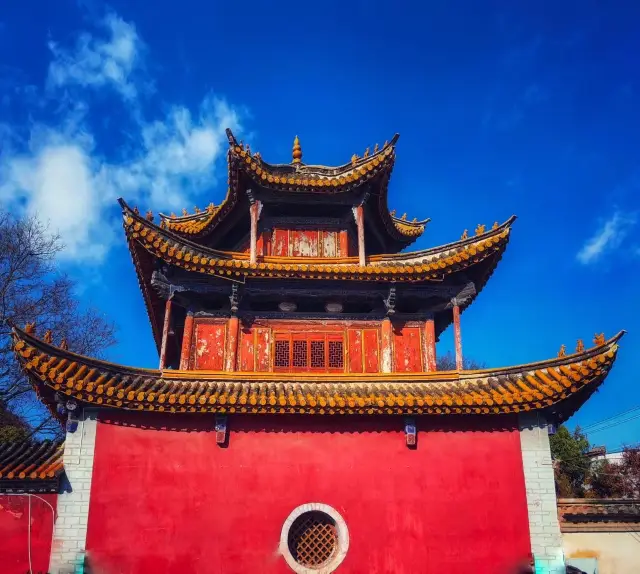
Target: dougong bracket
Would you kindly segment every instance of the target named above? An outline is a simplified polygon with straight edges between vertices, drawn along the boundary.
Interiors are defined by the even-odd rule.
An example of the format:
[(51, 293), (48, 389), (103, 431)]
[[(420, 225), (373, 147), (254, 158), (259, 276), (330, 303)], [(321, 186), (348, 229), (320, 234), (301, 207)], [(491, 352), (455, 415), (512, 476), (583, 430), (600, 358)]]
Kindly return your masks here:
[(386, 310), (387, 317), (388, 316), (395, 314), (396, 310), (395, 308), (397, 300), (397, 296), (396, 289), (395, 285), (392, 285), (389, 290), (388, 296), (385, 298), (383, 300)]
[(238, 310), (241, 298), (241, 295), (238, 283), (233, 283), (231, 286), (231, 293), (229, 297), (230, 303), (230, 308), (232, 316), (236, 315)]

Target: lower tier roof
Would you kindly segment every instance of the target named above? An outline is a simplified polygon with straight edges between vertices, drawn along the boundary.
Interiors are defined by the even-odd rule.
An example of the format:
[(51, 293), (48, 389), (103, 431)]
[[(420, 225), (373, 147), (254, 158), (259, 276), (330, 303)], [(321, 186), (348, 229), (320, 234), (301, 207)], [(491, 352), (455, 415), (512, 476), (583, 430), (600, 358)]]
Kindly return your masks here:
[(31, 492), (52, 492), (57, 490), (60, 476), (63, 471), (63, 458), (64, 442), (47, 440), (43, 441), (28, 441), (0, 443), (0, 492), (10, 491)]
[(15, 354), (43, 401), (53, 408), (56, 393), (67, 400), (74, 399), (85, 405), (137, 411), (209, 413), (411, 415), (493, 415), (543, 410), (557, 419), (568, 418), (604, 380), (615, 360), (622, 332), (590, 349), (544, 361), (511, 367), (470, 371), (447, 371), (424, 373), (331, 374), (155, 370), (127, 367), (79, 355), (51, 345), (15, 327), (13, 333)]

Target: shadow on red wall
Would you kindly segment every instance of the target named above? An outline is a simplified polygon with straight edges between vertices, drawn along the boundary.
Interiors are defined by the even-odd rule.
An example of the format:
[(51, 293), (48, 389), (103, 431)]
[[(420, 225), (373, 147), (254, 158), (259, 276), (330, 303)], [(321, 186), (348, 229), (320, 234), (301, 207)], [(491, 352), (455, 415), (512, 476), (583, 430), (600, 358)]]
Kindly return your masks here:
[(35, 495), (21, 494), (14, 495), (0, 494), (0, 571), (4, 574), (46, 573), (48, 570), (57, 495), (53, 494), (39, 494)]

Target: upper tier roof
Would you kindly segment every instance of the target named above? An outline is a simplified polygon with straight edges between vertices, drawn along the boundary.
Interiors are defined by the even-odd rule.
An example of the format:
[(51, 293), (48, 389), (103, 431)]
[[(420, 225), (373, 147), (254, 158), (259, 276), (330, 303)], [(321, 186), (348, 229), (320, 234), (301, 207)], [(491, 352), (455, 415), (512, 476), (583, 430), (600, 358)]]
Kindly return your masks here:
[(511, 367), (457, 372), (409, 373), (331, 374), (153, 370), (127, 367), (79, 355), (49, 344), (15, 327), (13, 333), (15, 355), (45, 402), (53, 403), (56, 392), (88, 405), (128, 410), (175, 413), (184, 412), (255, 413), (395, 415), (408, 414), (496, 415), (543, 409), (547, 415), (556, 419), (567, 418), (597, 389), (613, 366), (623, 332), (608, 340), (596, 338), (596, 347), (544, 361)]
[[(371, 201), (375, 206), (366, 222), (387, 233), (390, 244), (400, 249), (408, 245), (423, 233), (428, 220), (408, 220), (406, 216), (396, 217), (394, 212), (390, 212), (387, 203), (387, 187), (395, 159), (395, 145), (398, 138), (397, 134), (379, 150), (370, 155), (368, 151), (360, 158), (354, 155), (349, 163), (335, 167), (305, 164), (295, 158), (291, 164), (270, 164), (264, 161), (258, 153), (252, 154), (249, 147), (237, 142), (231, 131), (227, 130), (230, 147), (228, 155), (229, 185), (226, 197), (218, 207), (211, 203), (205, 210), (189, 214), (185, 209), (182, 216), (160, 214), (161, 225), (174, 232), (197, 241), (208, 236), (236, 209), (246, 211), (247, 191), (257, 187), (277, 193), (277, 203), (304, 202), (308, 194), (325, 197), (352, 194), (367, 187), (372, 196)], [(297, 148), (294, 144), (294, 157)]]
[(481, 290), (500, 260), (507, 246), (515, 216), (488, 231), (482, 226), (478, 227), (475, 235), (448, 244), (419, 251), (367, 257), (366, 265), (360, 266), (357, 258), (319, 258), (263, 257), (255, 264), (250, 263), (248, 254), (215, 250), (186, 239), (181, 235), (160, 226), (141, 216), (120, 200), (127, 239), (154, 331), (156, 342), (160, 340), (164, 304), (151, 286), (151, 276), (154, 269), (154, 257), (187, 271), (243, 282), (251, 278), (263, 279), (278, 278), (318, 280), (365, 281), (396, 283), (440, 282), (459, 274), (474, 282), (477, 293)]
[(52, 492), (57, 490), (59, 478), (63, 471), (63, 457), (64, 443), (57, 441), (29, 441), (0, 443), (0, 492), (12, 491), (33, 492)]

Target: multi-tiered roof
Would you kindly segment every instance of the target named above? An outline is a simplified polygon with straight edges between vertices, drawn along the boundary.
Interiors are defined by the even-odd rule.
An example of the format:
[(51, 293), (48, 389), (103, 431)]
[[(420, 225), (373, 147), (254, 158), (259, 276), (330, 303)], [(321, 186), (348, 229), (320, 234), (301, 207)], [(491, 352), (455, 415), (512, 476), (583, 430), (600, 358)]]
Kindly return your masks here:
[[(496, 267), (507, 246), (514, 217), (489, 229), (480, 224), (471, 236), (465, 231), (459, 240), (430, 249), (399, 253), (423, 233), (427, 222), (395, 217), (387, 202), (388, 185), (395, 158), (396, 135), (390, 142), (338, 167), (305, 165), (297, 137), (290, 164), (269, 164), (229, 134), (229, 188), (222, 204), (179, 216), (161, 214), (157, 222), (149, 212), (145, 217), (121, 200), (125, 232), (158, 348), (167, 335), (166, 301), (175, 302), (171, 317), (176, 344), (167, 351), (166, 369), (142, 369), (122, 366), (79, 355), (36, 337), (34, 332), (14, 328), (15, 353), (41, 398), (59, 416), (68, 416), (65, 400), (98, 407), (168, 413), (209, 412), (224, 413), (498, 415), (539, 409), (556, 418), (568, 417), (602, 383), (614, 362), (621, 333), (608, 340), (599, 334), (589, 350), (580, 343), (576, 353), (526, 365), (481, 371), (332, 373), (247, 372), (233, 368), (222, 371), (179, 369), (180, 332), (188, 314), (203, 308), (212, 317), (235, 316), (239, 309), (248, 317), (276, 315), (270, 306), (275, 293), (282, 300), (296, 299), (300, 303), (297, 318), (318, 319), (333, 315), (316, 307), (320, 296), (339, 301), (343, 317), (411, 319), (430, 316), (437, 337), (452, 321), (451, 300), (462, 311), (474, 300)], [(333, 246), (331, 255), (310, 253), (303, 257), (247, 249), (258, 203), (266, 225), (277, 226), (282, 218), (344, 227), (348, 236), (339, 253)], [(255, 250), (255, 226), (251, 238)]]

